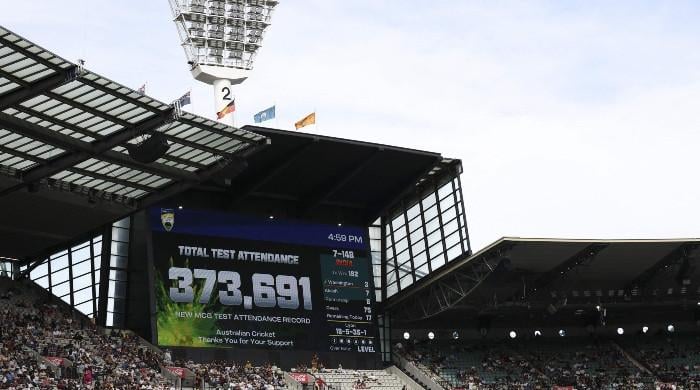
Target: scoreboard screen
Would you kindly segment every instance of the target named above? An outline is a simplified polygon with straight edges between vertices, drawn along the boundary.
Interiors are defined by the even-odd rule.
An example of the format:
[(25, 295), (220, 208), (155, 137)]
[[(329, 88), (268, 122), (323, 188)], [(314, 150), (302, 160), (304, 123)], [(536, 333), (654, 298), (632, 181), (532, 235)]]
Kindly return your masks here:
[(195, 210), (158, 209), (150, 209), (156, 309), (157, 340), (160, 346), (307, 350), (337, 352), (372, 353), (378, 349), (369, 245), (365, 228), (334, 226)]

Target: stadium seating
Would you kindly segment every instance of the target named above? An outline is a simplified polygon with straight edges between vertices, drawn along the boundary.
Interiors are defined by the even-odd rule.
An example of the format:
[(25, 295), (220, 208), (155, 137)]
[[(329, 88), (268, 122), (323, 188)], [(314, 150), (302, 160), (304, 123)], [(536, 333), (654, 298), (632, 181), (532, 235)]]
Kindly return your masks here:
[(337, 390), (366, 389), (395, 390), (400, 390), (404, 387), (399, 379), (393, 375), (383, 370), (349, 370), (340, 369), (336, 370), (325, 370), (315, 376), (322, 379), (329, 388)]
[[(48, 294), (29, 281), (15, 281), (0, 277), (0, 375), (0, 388), (52, 388), (71, 389), (83, 386), (113, 389), (172, 389), (174, 384), (161, 373), (166, 365), (163, 354), (137, 337), (127, 332), (113, 331), (103, 332), (84, 316), (49, 298)], [(236, 366), (232, 364), (214, 363), (203, 365), (188, 363), (187, 367), (201, 374), (198, 388), (276, 389), (286, 387), (281, 374), (272, 371), (271, 367)]]
[(653, 372), (664, 382), (677, 382), (695, 386), (700, 389), (700, 340), (697, 335), (680, 335), (658, 334), (656, 335), (639, 335), (621, 340), (621, 343), (634, 359)]
[(511, 389), (548, 389), (558, 386), (580, 389), (651, 389), (664, 388), (664, 383), (680, 384), (677, 389), (700, 389), (700, 339), (695, 336), (676, 336), (672, 339), (666, 336), (632, 336), (608, 340), (589, 337), (582, 338), (550, 339), (542, 338), (504, 342), (488, 341), (456, 344), (419, 343), (400, 348), (399, 354), (406, 358), (436, 382), (447, 388)]

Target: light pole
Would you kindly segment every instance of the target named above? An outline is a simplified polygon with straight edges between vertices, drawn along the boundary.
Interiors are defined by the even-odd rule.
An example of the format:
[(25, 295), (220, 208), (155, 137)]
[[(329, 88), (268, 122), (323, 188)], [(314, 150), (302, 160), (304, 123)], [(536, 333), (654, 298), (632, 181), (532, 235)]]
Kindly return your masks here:
[[(255, 57), (262, 44), (265, 32), (270, 25), (272, 13), (278, 4), (278, 0), (169, 0), (173, 16), (192, 74), (196, 80), (214, 86), (215, 112), (219, 113), (233, 102), (234, 97), (232, 87), (246, 80), (252, 70)], [(218, 120), (233, 126), (233, 115), (229, 114)]]

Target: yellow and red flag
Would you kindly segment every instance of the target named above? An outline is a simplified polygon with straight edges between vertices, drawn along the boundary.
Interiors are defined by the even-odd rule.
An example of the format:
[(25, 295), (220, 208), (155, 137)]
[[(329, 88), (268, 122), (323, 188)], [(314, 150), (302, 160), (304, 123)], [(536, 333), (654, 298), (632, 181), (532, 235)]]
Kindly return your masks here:
[(316, 123), (316, 116), (315, 112), (308, 115), (302, 119), (295, 123), (295, 129), (299, 129), (306, 126), (311, 125)]
[(225, 117), (227, 114), (235, 112), (235, 99), (234, 99), (224, 107), (221, 111), (217, 112), (217, 119), (221, 119)]

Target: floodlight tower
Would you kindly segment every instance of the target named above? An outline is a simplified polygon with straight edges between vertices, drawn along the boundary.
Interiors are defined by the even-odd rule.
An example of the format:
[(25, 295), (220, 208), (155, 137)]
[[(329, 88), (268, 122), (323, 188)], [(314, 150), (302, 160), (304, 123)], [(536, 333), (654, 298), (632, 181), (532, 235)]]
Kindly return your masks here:
[[(278, 0), (169, 0), (175, 23), (193, 75), (195, 79), (214, 86), (215, 112), (219, 112), (231, 102), (233, 98), (231, 86), (242, 83), (248, 78), (253, 67), (255, 57), (262, 44), (265, 31), (269, 27), (273, 10), (278, 5)], [(227, 115), (220, 121), (233, 126), (233, 115)]]

